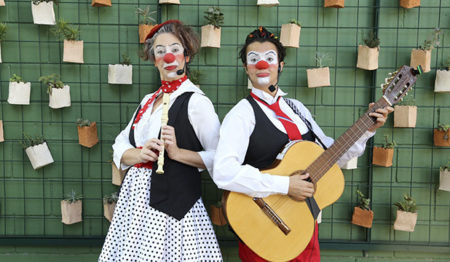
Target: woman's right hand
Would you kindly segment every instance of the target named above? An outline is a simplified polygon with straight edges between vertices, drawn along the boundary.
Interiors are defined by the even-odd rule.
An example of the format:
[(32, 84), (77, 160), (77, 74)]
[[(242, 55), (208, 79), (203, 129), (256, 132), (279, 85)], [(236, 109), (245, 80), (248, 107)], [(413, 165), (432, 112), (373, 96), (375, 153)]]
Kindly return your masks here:
[(140, 163), (153, 162), (157, 161), (158, 157), (158, 154), (154, 152), (158, 152), (162, 150), (163, 150), (163, 145), (162, 141), (156, 138), (152, 138), (146, 142), (142, 148), (139, 153), (139, 157)]

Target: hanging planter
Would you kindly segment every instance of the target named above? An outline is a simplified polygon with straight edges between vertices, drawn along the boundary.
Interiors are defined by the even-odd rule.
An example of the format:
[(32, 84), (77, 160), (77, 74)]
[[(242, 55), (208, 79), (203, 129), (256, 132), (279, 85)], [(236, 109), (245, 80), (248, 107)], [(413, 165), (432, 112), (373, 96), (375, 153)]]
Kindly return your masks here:
[[(1, 48), (1, 43), (6, 39), (7, 25), (3, 23), (0, 23), (0, 63), (2, 63)], [(1, 1), (0, 3), (1, 5)]]
[(448, 191), (450, 191), (450, 157), (449, 160), (445, 166), (440, 167), (440, 179), (439, 190)]
[(157, 21), (152, 17), (151, 16), (157, 12), (155, 11), (150, 11), (150, 6), (147, 6), (145, 9), (137, 8), (136, 13), (140, 18), (139, 27), (139, 43), (144, 43), (147, 36), (153, 28), (155, 25), (151, 24), (154, 23)]
[(417, 112), (417, 107), (415, 104), (415, 100), (413, 99), (408, 99), (399, 104), (394, 107), (394, 127), (409, 128), (413, 128), (416, 126)]
[(57, 109), (65, 107), (71, 107), (70, 86), (66, 85), (59, 79), (59, 75), (55, 74), (51, 74), (53, 75), (41, 76), (38, 80), (44, 83), (47, 87), (47, 92), (49, 95), (49, 107), (54, 108), (52, 109)]
[(329, 67), (323, 67), (323, 63), (327, 60), (328, 60), (328, 54), (324, 53), (318, 53), (320, 52), (316, 53), (316, 60), (319, 67), (320, 68), (311, 69), (307, 69), (308, 88), (312, 88), (330, 86), (330, 78)]
[(434, 92), (450, 92), (450, 59), (449, 57), (448, 62), (449, 63), (446, 70), (437, 70), (436, 75), (435, 83)]
[(108, 67), (108, 83), (111, 84), (124, 84), (131, 85), (132, 83), (132, 67), (130, 59), (128, 55), (124, 54), (122, 56), (123, 60), (121, 64), (117, 64), (113, 65), (111, 63)]
[(417, 221), (417, 209), (415, 201), (413, 198), (406, 194), (404, 194), (403, 197), (404, 199), (400, 202), (396, 202), (394, 205), (398, 207), (396, 219), (394, 223), (394, 230), (398, 230), (402, 231), (413, 232)]
[(114, 192), (109, 195), (104, 196), (103, 200), (104, 206), (104, 217), (110, 222), (112, 221), (113, 215), (118, 199), (118, 192)]
[(209, 7), (204, 13), (206, 14), (205, 18), (208, 20), (208, 24), (201, 27), (201, 47), (207, 47), (220, 48), (221, 38), (221, 25), (223, 24), (224, 16), (219, 7)]
[(258, 0), (257, 3), (258, 6), (267, 6), (265, 7), (277, 6), (279, 5), (279, 1), (277, 0)]
[(31, 136), (25, 135), (25, 140), (21, 142), (22, 145), (32, 165), (33, 169), (37, 169), (53, 163), (54, 161), (51, 154), (46, 142), (42, 136), (37, 136), (33, 137)]
[(4, 137), (3, 124), (2, 120), (0, 120), (0, 142), (4, 142)]
[(373, 219), (373, 212), (370, 208), (370, 199), (365, 197), (360, 190), (355, 191), (357, 192), (359, 198), (359, 202), (358, 206), (354, 207), (354, 211), (352, 217), (352, 224), (367, 228), (371, 228), (372, 227)]
[(280, 37), (280, 41), (284, 47), (288, 47), (299, 48), (299, 42), (300, 38), (301, 26), (299, 22), (295, 19), (290, 19), (288, 24), (283, 24), (281, 30)]
[(374, 147), (373, 150), (373, 157), (372, 164), (375, 165), (386, 167), (388, 167), (392, 166), (392, 161), (394, 152), (394, 148), (396, 145), (395, 141), (389, 142), (388, 141), (388, 137), (389, 136), (385, 135), (385, 144), (381, 147)]
[(345, 0), (325, 0), (324, 3), (324, 7), (340, 8), (344, 8), (344, 4)]
[(79, 31), (78, 27), (77, 29), (71, 26), (61, 18), (58, 21), (54, 29), (52, 29), (52, 33), (57, 36), (64, 39), (63, 62), (78, 63), (84, 63), (83, 52), (83, 41), (76, 40), (79, 36)]
[(78, 130), (79, 144), (85, 147), (91, 148), (99, 142), (97, 132), (96, 122), (92, 122), (86, 119), (79, 119), (77, 120)]
[(24, 105), (29, 105), (30, 103), (30, 99), (31, 83), (29, 82), (24, 82), (24, 81), (21, 77), (16, 75), (17, 74), (12, 74), (14, 75), (10, 78), (9, 87), (8, 98), (7, 100), (9, 104)]
[(366, 70), (374, 70), (378, 69), (378, 65), (379, 49), (380, 41), (377, 37), (373, 31), (371, 31), (368, 37), (364, 39), (364, 41), (365, 45), (359, 45), (358, 48), (357, 69), (358, 68)]
[(357, 167), (357, 163), (358, 157), (353, 157), (355, 158), (350, 159), (347, 163), (342, 166), (341, 169), (345, 169), (349, 170), (352, 169), (356, 169)]
[(33, 21), (34, 24), (49, 25), (55, 25), (55, 15), (53, 5), (53, 1), (43, 0), (32, 0), (31, 2)]
[(5, 4), (4, 0), (0, 0), (0, 6), (5, 6)]
[(92, 0), (91, 6), (98, 7), (108, 6), (112, 6), (111, 0)]
[(222, 226), (227, 224), (227, 221), (224, 215), (224, 211), (221, 202), (219, 202), (214, 205), (212, 205), (210, 206), (210, 210), (211, 220), (213, 224), (218, 226)]
[(413, 49), (411, 53), (411, 55), (410, 66), (416, 68), (420, 65), (425, 73), (430, 71), (432, 49), (439, 46), (440, 45), (440, 41), (439, 40), (442, 33), (440, 29), (436, 28), (428, 38), (429, 39), (425, 40), (422, 46), (419, 46), (419, 49)]
[(124, 178), (127, 171), (125, 170), (119, 170), (115, 164), (116, 163), (112, 162), (112, 184), (119, 186), (121, 186), (122, 183)]
[(175, 4), (179, 5), (180, 3), (180, 1), (178, 0), (159, 0), (159, 4)]
[(61, 201), (61, 205), (62, 223), (67, 224), (67, 225), (77, 223), (82, 221), (82, 200), (80, 199), (84, 198), (80, 195), (77, 195), (73, 189), (71, 193), (67, 195), (65, 199)]
[(450, 147), (450, 125), (448, 125), (440, 123), (438, 128), (435, 128), (434, 131), (434, 137), (433, 135), (434, 145), (437, 146), (446, 147)]
[(400, 0), (400, 6), (404, 8), (410, 8), (419, 7), (420, 5), (420, 0)]

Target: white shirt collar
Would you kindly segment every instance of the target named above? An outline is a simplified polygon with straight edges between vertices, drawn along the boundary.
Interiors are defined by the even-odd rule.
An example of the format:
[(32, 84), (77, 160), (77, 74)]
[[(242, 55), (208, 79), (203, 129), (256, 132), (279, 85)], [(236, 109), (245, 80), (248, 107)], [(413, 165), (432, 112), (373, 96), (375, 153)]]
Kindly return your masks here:
[(288, 94), (284, 92), (284, 90), (283, 92), (279, 86), (277, 92), (274, 97), (268, 93), (254, 87), (253, 86), (252, 91), (256, 96), (270, 105), (276, 102), (280, 96), (284, 96)]

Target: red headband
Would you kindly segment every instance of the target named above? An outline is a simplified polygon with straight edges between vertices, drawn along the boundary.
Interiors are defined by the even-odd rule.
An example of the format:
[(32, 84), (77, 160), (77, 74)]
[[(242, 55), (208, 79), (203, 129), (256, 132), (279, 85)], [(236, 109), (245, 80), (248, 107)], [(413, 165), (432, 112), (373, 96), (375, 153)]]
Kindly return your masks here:
[(166, 22), (159, 24), (153, 27), (151, 31), (148, 34), (145, 39), (146, 40), (153, 37), (159, 30), (161, 27), (167, 24), (174, 23), (182, 24), (182, 22), (178, 20), (167, 20)]

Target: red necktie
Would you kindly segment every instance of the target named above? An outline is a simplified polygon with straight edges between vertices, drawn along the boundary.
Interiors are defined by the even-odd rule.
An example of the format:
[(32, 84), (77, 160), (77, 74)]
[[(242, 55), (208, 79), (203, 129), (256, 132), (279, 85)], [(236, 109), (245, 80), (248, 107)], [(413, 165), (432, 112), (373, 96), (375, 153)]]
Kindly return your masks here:
[(260, 102), (265, 105), (273, 111), (274, 111), (278, 119), (283, 125), (285, 129), (290, 140), (298, 140), (302, 139), (301, 133), (300, 133), (296, 124), (280, 109), (279, 102), (280, 97), (278, 98), (276, 102), (271, 105), (268, 104), (259, 98), (253, 93), (251, 93), (251, 96), (256, 100)]

